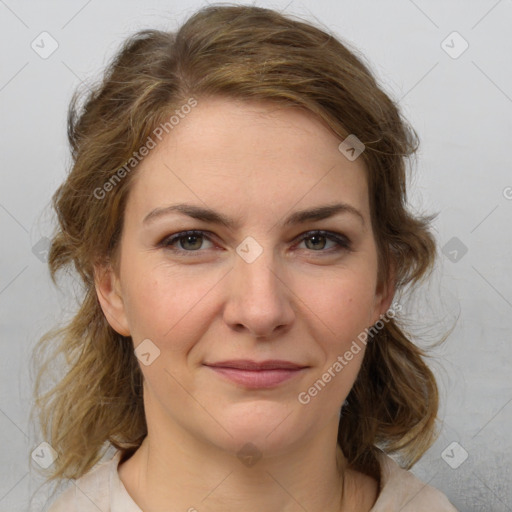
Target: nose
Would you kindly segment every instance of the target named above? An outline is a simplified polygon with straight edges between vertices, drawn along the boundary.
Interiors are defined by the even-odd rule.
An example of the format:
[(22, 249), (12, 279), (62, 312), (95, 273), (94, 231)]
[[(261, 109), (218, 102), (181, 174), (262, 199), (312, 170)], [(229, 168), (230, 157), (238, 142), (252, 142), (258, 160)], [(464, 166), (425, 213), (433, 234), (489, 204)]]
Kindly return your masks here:
[(264, 250), (254, 261), (250, 262), (237, 255), (234, 266), (228, 277), (228, 295), (224, 312), (224, 320), (229, 327), (239, 332), (247, 331), (256, 338), (270, 338), (278, 333), (281, 334), (290, 328), (295, 316), (293, 305), (295, 298), (290, 286), (290, 280), (283, 265), (276, 262), (271, 250)]

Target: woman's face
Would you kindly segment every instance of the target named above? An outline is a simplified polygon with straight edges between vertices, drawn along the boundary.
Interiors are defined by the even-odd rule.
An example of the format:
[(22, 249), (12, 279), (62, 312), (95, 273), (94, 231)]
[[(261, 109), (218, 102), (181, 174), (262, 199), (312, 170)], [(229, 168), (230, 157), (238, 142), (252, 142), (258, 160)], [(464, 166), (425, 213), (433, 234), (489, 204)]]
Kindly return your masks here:
[[(357, 354), (352, 343), (388, 309), (393, 290), (381, 294), (377, 288), (377, 253), (371, 226), (367, 185), (362, 157), (350, 162), (337, 148), (341, 141), (311, 115), (296, 109), (279, 109), (267, 103), (248, 103), (217, 99), (202, 100), (146, 157), (136, 171), (125, 211), (118, 272), (97, 280), (98, 295), (109, 322), (120, 334), (132, 336), (145, 380), (144, 399), (149, 432), (163, 437), (159, 425), (171, 425), (224, 449), (237, 451), (247, 443), (276, 453), (321, 432), (328, 424), (337, 427), (340, 409), (355, 380), (364, 355), (364, 343)], [(303, 370), (259, 372), (261, 384), (254, 383), (256, 372), (246, 373), (252, 384), (236, 382), (208, 365), (230, 360), (281, 360), (295, 363)], [(330, 215), (298, 215), (303, 212), (343, 203), (350, 206)], [(330, 369), (330, 378), (315, 395), (307, 392)], [(168, 207), (187, 204), (190, 215)], [(192, 230), (197, 233), (172, 240), (173, 235)], [(211, 212), (204, 219), (194, 218), (193, 212)], [(229, 227), (215, 220), (221, 217), (234, 223)], [(279, 383), (270, 380), (278, 374), (287, 378)], [(233, 369), (230, 374), (243, 378), (242, 372)]]

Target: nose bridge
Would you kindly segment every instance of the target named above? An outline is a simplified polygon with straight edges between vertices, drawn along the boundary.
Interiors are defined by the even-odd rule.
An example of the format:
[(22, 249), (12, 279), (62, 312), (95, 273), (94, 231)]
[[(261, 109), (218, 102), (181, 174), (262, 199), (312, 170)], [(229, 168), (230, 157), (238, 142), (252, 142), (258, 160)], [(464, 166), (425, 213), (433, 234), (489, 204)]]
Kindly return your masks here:
[[(240, 279), (241, 289), (254, 295), (254, 298), (262, 294), (267, 295), (276, 296), (279, 292), (279, 283), (281, 283), (277, 276), (279, 264), (276, 265), (275, 254), (271, 246), (270, 237), (267, 237), (265, 241), (260, 238), (259, 242), (253, 236), (247, 236), (239, 245), (236, 250), (238, 256), (235, 266), (235, 272)], [(265, 299), (267, 300), (272, 298), (269, 296)]]
[(252, 237), (246, 237), (236, 249), (237, 255), (232, 273), (231, 282), (232, 287), (226, 310), (226, 321), (232, 325), (242, 325), (255, 334), (261, 336), (269, 335), (278, 326), (289, 323), (294, 315), (290, 303), (285, 276), (281, 275), (283, 267), (276, 257), (269, 237), (260, 242)]

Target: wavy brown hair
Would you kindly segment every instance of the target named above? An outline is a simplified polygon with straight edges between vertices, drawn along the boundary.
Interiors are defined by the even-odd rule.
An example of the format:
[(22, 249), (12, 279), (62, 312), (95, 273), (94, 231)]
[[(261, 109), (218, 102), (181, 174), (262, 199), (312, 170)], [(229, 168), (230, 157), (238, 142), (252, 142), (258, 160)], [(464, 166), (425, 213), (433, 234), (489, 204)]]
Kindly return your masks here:
[[(341, 140), (353, 133), (367, 146), (361, 155), (366, 169), (373, 230), (377, 246), (379, 287), (393, 279), (397, 292), (419, 284), (432, 272), (437, 246), (428, 226), (435, 216), (415, 216), (407, 210), (406, 163), (419, 147), (416, 132), (407, 124), (397, 105), (378, 84), (363, 57), (326, 30), (292, 16), (255, 6), (211, 5), (193, 14), (176, 32), (143, 30), (127, 39), (96, 86), (72, 98), (68, 115), (68, 136), (72, 152), (72, 168), (64, 183), (54, 192), (53, 203), (59, 222), (49, 250), (49, 268), (54, 284), (58, 270), (69, 268), (77, 272), (84, 289), (77, 312), (70, 322), (43, 335), (33, 352), (38, 368), (35, 384), (35, 407), (43, 437), (60, 455), (46, 473), (48, 480), (80, 477), (94, 466), (112, 446), (130, 455), (139, 447), (147, 432), (142, 392), (142, 375), (130, 338), (121, 337), (108, 323), (97, 299), (94, 281), (94, 264), (115, 264), (128, 193), (136, 167), (99, 200), (95, 195), (137, 151), (157, 127), (192, 97), (199, 103), (213, 97), (273, 102), (277, 105), (303, 109), (317, 115)], [(435, 439), (439, 395), (434, 377), (424, 360), (426, 353), (415, 344), (398, 317), (389, 320), (368, 345), (362, 367), (341, 414), (338, 442), (350, 464), (360, 472), (379, 478), (378, 450), (396, 454), (404, 467), (412, 467)], [(65, 356), (65, 373), (48, 391), (41, 388), (53, 360)]]

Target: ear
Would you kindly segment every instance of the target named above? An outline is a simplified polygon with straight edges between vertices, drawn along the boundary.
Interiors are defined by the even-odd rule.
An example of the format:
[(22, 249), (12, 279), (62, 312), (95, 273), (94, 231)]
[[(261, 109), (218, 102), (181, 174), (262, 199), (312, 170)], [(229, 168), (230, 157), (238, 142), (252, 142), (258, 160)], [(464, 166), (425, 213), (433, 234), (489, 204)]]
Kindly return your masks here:
[(394, 261), (390, 266), (389, 275), (387, 282), (383, 283), (377, 291), (375, 301), (372, 321), (372, 325), (376, 323), (380, 318), (383, 315), (388, 311), (390, 307), (395, 294), (396, 272)]
[(94, 265), (94, 279), (97, 296), (104, 314), (111, 327), (117, 332), (123, 336), (130, 336), (130, 331), (129, 327), (119, 279), (111, 265), (98, 265)]

